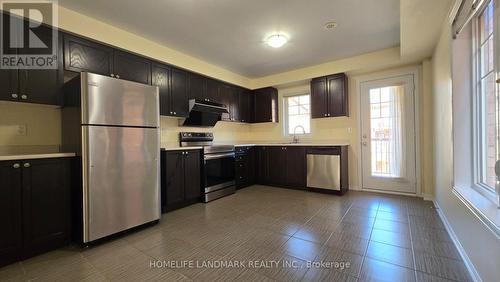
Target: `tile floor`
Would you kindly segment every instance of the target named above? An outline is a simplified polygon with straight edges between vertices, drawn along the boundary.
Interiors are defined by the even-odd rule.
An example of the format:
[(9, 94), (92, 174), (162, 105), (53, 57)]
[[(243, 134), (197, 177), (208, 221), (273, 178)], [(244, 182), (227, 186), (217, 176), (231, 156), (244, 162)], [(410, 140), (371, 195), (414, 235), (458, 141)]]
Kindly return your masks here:
[[(262, 186), (253, 186), (239, 191), (234, 195), (206, 204), (198, 204), (163, 215), (160, 224), (110, 241), (92, 248), (83, 250), (75, 246), (58, 250), (15, 264), (0, 269), (0, 280), (23, 281), (27, 280), (48, 281), (148, 281), (152, 280), (175, 281), (214, 281), (218, 280), (259, 281), (472, 281), (431, 202), (415, 198), (358, 192), (350, 192), (343, 197)], [(217, 267), (225, 263), (228, 268)], [(199, 267), (211, 263), (211, 267)]]

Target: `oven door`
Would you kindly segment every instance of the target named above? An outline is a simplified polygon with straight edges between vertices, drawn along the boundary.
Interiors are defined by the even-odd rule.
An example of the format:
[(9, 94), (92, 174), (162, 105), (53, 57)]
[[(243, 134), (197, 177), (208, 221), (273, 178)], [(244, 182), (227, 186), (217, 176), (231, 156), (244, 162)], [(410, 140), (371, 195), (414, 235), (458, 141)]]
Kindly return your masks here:
[(205, 193), (209, 193), (215, 191), (231, 186), (235, 185), (235, 152), (225, 152), (227, 153), (209, 154), (204, 155), (205, 168), (204, 166), (205, 178)]

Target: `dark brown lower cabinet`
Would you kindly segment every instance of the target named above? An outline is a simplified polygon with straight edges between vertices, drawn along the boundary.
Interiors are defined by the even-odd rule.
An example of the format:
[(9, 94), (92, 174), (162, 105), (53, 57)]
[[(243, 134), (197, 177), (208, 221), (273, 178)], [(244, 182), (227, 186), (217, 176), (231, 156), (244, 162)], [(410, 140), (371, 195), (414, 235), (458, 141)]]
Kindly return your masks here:
[(237, 147), (236, 150), (235, 171), (236, 185), (237, 189), (245, 188), (252, 185), (256, 183), (255, 176), (255, 152), (254, 147)]
[(255, 172), (255, 179), (257, 184), (265, 185), (269, 184), (269, 174), (268, 147), (264, 146), (258, 146), (254, 148), (255, 164), (254, 163)]
[(275, 146), (267, 148), (268, 156), (268, 164), (269, 176), (268, 183), (272, 185), (291, 188), (304, 189), (306, 184), (305, 177), (305, 173), (306, 169), (305, 164), (305, 150), (303, 147), (287, 146)]
[(165, 212), (180, 208), (196, 202), (199, 202), (201, 198), (201, 152), (198, 150), (178, 150), (174, 151), (162, 151), (161, 156), (161, 193), (162, 211)]
[(44, 159), (0, 162), (0, 182), (2, 189), (0, 189), (0, 215), (3, 225), (0, 234), (0, 265), (4, 265), (15, 261), (24, 259), (65, 245), (70, 242), (71, 228), (71, 158)]

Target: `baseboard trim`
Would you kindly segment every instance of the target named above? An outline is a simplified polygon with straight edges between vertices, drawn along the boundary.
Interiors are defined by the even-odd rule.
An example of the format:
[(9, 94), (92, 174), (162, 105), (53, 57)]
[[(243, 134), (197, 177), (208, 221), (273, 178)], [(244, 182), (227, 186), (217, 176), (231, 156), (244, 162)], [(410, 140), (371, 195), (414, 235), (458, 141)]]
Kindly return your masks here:
[(434, 196), (430, 194), (422, 194), (421, 197), (426, 201), (433, 201), (434, 203)]
[(391, 191), (380, 190), (376, 189), (363, 188), (358, 191), (370, 192), (384, 194), (396, 195), (414, 197), (421, 197), (421, 195), (418, 195), (414, 193), (406, 193)]
[(433, 201), (439, 216), (444, 224), (446, 229), (458, 251), (469, 273), (475, 282), (483, 282), (479, 274), (471, 261), (468, 256), (465, 250), (458, 239), (445, 215), (437, 202), (434, 199)]

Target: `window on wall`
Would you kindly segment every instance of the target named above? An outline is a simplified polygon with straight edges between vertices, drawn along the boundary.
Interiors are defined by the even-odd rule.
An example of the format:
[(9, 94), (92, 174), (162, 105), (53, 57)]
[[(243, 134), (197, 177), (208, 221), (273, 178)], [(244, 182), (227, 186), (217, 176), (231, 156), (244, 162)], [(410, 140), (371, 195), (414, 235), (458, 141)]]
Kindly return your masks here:
[(494, 172), (495, 163), (499, 158), (499, 94), (496, 81), (495, 64), (495, 50), (494, 19), (494, 1), (490, 1), (476, 19), (475, 37), (476, 43), (476, 100), (476, 112), (475, 127), (477, 131), (476, 138), (476, 156), (477, 166), (475, 178), (478, 185), (490, 189), (494, 189), (496, 180), (495, 170)]
[(285, 135), (302, 134), (308, 134), (311, 132), (310, 125), (310, 121), (311, 117), (310, 112), (310, 94), (302, 95), (290, 96), (284, 97), (285, 120), (284, 125), (284, 129)]

